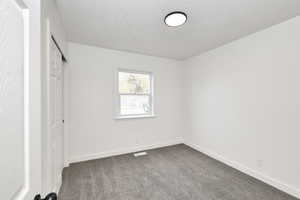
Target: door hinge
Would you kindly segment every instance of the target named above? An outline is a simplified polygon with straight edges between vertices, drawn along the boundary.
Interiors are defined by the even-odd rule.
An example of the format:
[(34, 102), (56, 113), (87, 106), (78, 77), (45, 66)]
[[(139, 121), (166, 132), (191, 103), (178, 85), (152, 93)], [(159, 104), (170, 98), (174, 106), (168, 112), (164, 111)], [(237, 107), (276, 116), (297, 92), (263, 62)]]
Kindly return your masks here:
[(58, 198), (57, 199), (57, 194), (55, 193), (51, 193), (49, 194), (43, 199), (42, 199), (40, 194), (36, 195), (34, 199), (35, 200), (57, 200)]

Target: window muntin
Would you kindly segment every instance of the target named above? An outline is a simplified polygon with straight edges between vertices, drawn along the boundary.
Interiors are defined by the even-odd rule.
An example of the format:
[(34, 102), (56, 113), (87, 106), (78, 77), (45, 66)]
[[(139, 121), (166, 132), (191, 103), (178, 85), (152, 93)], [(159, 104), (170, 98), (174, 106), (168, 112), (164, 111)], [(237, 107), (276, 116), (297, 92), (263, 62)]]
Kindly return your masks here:
[(152, 84), (152, 74), (147, 72), (140, 72), (125, 70), (119, 70), (118, 73), (118, 117), (135, 116), (145, 116), (143, 115), (149, 116), (153, 114), (153, 108), (152, 101), (153, 103)]

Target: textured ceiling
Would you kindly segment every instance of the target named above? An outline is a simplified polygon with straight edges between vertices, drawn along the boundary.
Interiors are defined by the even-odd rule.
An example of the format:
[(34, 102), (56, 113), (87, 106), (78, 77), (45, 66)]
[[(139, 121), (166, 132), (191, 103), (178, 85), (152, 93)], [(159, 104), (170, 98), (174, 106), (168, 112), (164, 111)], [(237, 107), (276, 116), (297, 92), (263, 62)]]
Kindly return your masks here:
[[(108, 48), (176, 59), (185, 59), (222, 45), (239, 38), (258, 31), (296, 16), (300, 14), (300, 0), (228, 0), (224, 1), (216, 0), (57, 0), (69, 41), (75, 42)], [(167, 13), (178, 10), (186, 12), (188, 16), (188, 22), (184, 25), (176, 28), (165, 26), (163, 19)]]

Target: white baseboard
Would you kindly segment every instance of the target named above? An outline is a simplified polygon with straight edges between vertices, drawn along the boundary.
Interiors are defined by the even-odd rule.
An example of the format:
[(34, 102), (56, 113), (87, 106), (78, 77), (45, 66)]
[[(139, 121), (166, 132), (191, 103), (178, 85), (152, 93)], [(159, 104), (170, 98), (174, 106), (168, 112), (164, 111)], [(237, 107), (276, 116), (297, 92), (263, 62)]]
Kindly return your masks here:
[(114, 156), (131, 153), (152, 149), (158, 148), (175, 145), (177, 144), (181, 144), (183, 143), (183, 139), (179, 139), (181, 138), (177, 139), (161, 143), (159, 143), (148, 145), (134, 147), (123, 149), (122, 149), (107, 151), (95, 154), (85, 155), (71, 158), (69, 161), (69, 163), (74, 163), (91, 160), (97, 159)]
[(230, 160), (220, 155), (206, 149), (202, 148), (199, 146), (188, 142), (184, 142), (186, 145), (202, 153), (206, 154), (206, 155), (215, 159), (246, 174), (251, 176), (259, 180), (276, 188), (293, 196), (300, 199), (300, 190), (290, 185), (283, 183), (282, 182), (270, 177), (263, 174), (255, 170), (249, 168), (240, 164), (240, 163), (233, 161)]

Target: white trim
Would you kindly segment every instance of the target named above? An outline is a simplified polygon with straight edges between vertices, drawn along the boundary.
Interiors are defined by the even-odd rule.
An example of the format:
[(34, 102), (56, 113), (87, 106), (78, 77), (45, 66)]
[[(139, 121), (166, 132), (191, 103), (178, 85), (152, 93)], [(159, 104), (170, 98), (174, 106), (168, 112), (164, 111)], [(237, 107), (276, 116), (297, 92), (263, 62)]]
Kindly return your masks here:
[(242, 172), (259, 180), (276, 188), (295, 197), (300, 198), (300, 190), (292, 186), (275, 179), (268, 176), (257, 171), (247, 167), (235, 161), (232, 161), (214, 152), (207, 149), (203, 148), (198, 145), (190, 143), (185, 141), (184, 144), (185, 144), (190, 147), (211, 157), (225, 164)]
[(149, 114), (151, 115), (133, 115), (121, 116), (117, 116), (115, 119), (117, 120), (128, 119), (132, 119), (147, 118), (155, 118), (156, 116), (157, 115), (153, 115)]
[(18, 5), (21, 10), (23, 15), (24, 37), (24, 72), (23, 76), (24, 80), (24, 86), (23, 90), (24, 94), (24, 129), (24, 184), (20, 191), (16, 194), (15, 199), (24, 199), (26, 195), (29, 192), (30, 188), (30, 175), (29, 177), (30, 171), (30, 127), (30, 84), (30, 66), (29, 68), (30, 62), (29, 54), (30, 48), (30, 41), (29, 36), (30, 38), (29, 21), (29, 10), (24, 1), (16, 1), (14, 2)]
[(51, 173), (47, 173), (44, 171), (46, 169), (47, 172), (52, 170), (51, 169), (51, 165), (52, 167), (51, 160), (51, 140), (50, 133), (49, 118), (50, 120), (49, 113), (49, 109), (50, 105), (49, 103), (50, 89), (49, 85), (50, 67), (50, 54), (51, 46), (50, 48), (51, 36), (51, 29), (49, 17), (45, 19), (46, 29), (46, 38), (45, 36), (46, 42), (46, 70), (43, 77), (45, 82), (44, 91), (46, 95), (47, 96), (44, 96), (45, 107), (44, 116), (45, 129), (45, 133), (44, 134), (46, 138), (46, 144), (44, 140), (43, 142), (43, 146), (44, 144), (46, 149), (45, 155), (46, 153), (46, 163), (42, 163), (47, 167), (43, 167), (43, 173), (45, 173), (43, 178), (42, 193), (43, 194), (47, 194), (51, 188), (51, 178), (53, 177), (50, 177)]
[(103, 158), (120, 155), (137, 152), (142, 151), (169, 146), (180, 144), (184, 143), (183, 142), (183, 139), (179, 138), (177, 139), (171, 140), (166, 142), (153, 144), (149, 145), (139, 146), (122, 149), (114, 150), (110, 150), (94, 154), (85, 155), (74, 157), (73, 156), (70, 160), (70, 163), (74, 163), (91, 160)]

